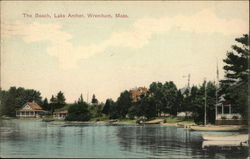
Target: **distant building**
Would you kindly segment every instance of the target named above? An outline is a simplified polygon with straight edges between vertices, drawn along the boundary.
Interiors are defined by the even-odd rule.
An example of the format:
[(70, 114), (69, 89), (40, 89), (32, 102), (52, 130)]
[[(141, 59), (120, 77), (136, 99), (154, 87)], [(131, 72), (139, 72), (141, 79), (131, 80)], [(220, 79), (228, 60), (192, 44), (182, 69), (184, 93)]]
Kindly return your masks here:
[(41, 117), (48, 113), (48, 111), (43, 110), (37, 103), (33, 102), (28, 102), (24, 104), (22, 108), (16, 111), (16, 117)]
[(193, 113), (188, 111), (184, 112), (178, 112), (177, 115), (179, 117), (192, 117)]
[(144, 87), (141, 87), (137, 88), (130, 90), (131, 95), (132, 103), (136, 102), (140, 99), (142, 95), (146, 95), (148, 93), (148, 89)]
[(64, 120), (68, 114), (68, 110), (63, 110), (65, 111), (54, 112), (53, 115), (54, 120), (55, 119)]

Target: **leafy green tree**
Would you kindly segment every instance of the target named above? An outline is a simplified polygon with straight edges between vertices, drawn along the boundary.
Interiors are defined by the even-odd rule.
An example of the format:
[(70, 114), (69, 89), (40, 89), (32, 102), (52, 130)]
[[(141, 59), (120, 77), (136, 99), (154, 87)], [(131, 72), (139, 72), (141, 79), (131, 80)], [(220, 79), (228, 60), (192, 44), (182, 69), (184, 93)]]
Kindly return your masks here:
[(131, 100), (131, 95), (129, 91), (126, 90), (122, 92), (118, 98), (116, 104), (118, 111), (118, 116), (121, 118), (125, 118), (128, 113), (128, 111), (132, 104), (131, 105), (132, 98)]
[(139, 115), (141, 116), (144, 116), (149, 119), (150, 119), (157, 116), (157, 111), (156, 107), (157, 108), (155, 104), (156, 104), (154, 97), (152, 97), (148, 95), (143, 98), (142, 99), (140, 103), (140, 109), (141, 107), (140, 111), (142, 111), (143, 115)]
[(142, 94), (141, 93), (140, 98), (138, 98), (136, 102), (132, 103), (132, 104), (128, 110), (128, 117), (131, 119), (135, 119), (133, 118), (138, 117), (147, 116), (145, 111), (145, 107), (149, 106), (144, 103), (148, 102), (146, 101), (148, 97), (147, 94)]
[(70, 106), (68, 110), (68, 114), (65, 120), (72, 121), (89, 121), (91, 117), (91, 115), (88, 109), (88, 104), (84, 102), (82, 103), (76, 103)]
[(6, 103), (8, 92), (4, 90), (3, 91), (0, 87), (0, 115), (8, 114), (6, 112), (8, 111), (6, 111), (8, 107), (6, 107), (5, 103), (6, 105)]
[(39, 104), (40, 105), (42, 104), (42, 100), (41, 93), (38, 91), (31, 89), (25, 89), (21, 87), (15, 88), (17, 87), (10, 87), (8, 91), (5, 91), (1, 90), (1, 96), (0, 94), (1, 100), (1, 113), (2, 115), (15, 116), (16, 112), (16, 110), (21, 108), (26, 102), (31, 102), (33, 101)]
[(156, 107), (151, 109), (156, 109), (157, 115), (158, 116), (162, 113), (164, 104), (162, 103), (163, 101), (162, 102), (163, 92), (162, 93), (163, 88), (162, 90), (163, 84), (160, 82), (155, 82), (151, 83), (149, 87), (150, 97), (152, 97), (150, 101), (152, 101), (154, 103), (153, 106)]
[(192, 112), (197, 105), (197, 100), (196, 102), (197, 98), (199, 89), (197, 86), (192, 86), (190, 92), (189, 89), (186, 89), (185, 93), (184, 91), (183, 107), (182, 111), (188, 111)]
[(215, 83), (210, 81), (208, 82), (204, 81), (202, 85), (196, 91), (196, 87), (194, 92), (195, 92), (193, 96), (195, 96), (191, 101), (192, 107), (192, 111), (194, 114), (194, 121), (198, 124), (204, 124), (204, 115), (205, 109), (204, 111), (205, 101), (205, 88), (206, 90), (207, 96), (206, 100), (207, 104), (206, 110), (207, 118), (206, 117), (207, 123), (212, 123), (212, 125), (215, 121), (215, 107), (216, 99), (215, 94), (216, 90)]
[(184, 96), (183, 95), (181, 92), (181, 90), (179, 90), (178, 89), (176, 98), (175, 102), (175, 106), (173, 112), (177, 112), (176, 113), (177, 116), (177, 113), (183, 111)]
[(176, 115), (177, 114), (175, 104), (177, 96), (177, 88), (175, 84), (171, 81), (169, 82), (165, 82), (162, 89), (162, 93), (163, 95), (161, 99), (162, 100), (163, 108), (162, 106), (162, 111), (165, 113), (169, 113), (173, 115)]
[(177, 89), (176, 85), (171, 81), (170, 82), (166, 82), (163, 84), (159, 82), (155, 82), (151, 83), (149, 87), (150, 97), (151, 97), (150, 102), (152, 102), (155, 107), (151, 109), (156, 109), (156, 111), (158, 116), (162, 113), (168, 113), (176, 115), (177, 111), (176, 107)]
[(119, 109), (116, 102), (115, 102), (111, 105), (110, 106), (110, 112), (109, 110), (110, 114), (108, 115), (110, 115), (110, 119), (116, 119), (121, 118), (119, 113)]
[(104, 103), (99, 103), (101, 104), (97, 104), (95, 108), (96, 108), (95, 110), (96, 114), (95, 112), (96, 116), (97, 117), (102, 117), (102, 112), (104, 105)]
[(231, 101), (232, 103), (233, 109), (236, 109), (240, 114), (241, 112), (242, 116), (246, 118), (248, 114), (248, 89), (248, 85), (249, 69), (248, 65), (250, 52), (249, 51), (249, 37), (246, 33), (242, 37), (234, 39), (237, 43), (238, 41), (238, 45), (232, 45), (232, 51), (227, 52), (227, 57), (223, 60), (226, 65), (223, 67), (225, 71), (225, 79), (221, 81), (221, 89), (220, 94), (225, 94), (226, 99)]

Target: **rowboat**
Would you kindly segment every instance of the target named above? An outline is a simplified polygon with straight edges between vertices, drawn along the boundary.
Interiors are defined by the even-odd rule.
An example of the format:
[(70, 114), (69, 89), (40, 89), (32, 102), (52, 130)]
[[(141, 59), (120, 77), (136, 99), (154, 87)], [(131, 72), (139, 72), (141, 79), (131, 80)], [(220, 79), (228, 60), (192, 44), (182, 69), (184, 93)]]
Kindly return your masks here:
[(247, 127), (246, 126), (236, 125), (223, 125), (219, 126), (212, 125), (208, 126), (190, 126), (190, 129), (194, 131), (223, 131), (221, 132), (226, 131), (239, 131), (244, 130), (246, 129), (247, 131)]
[(246, 140), (246, 142), (236, 141), (203, 141), (202, 144), (202, 148), (211, 147), (229, 147), (240, 146), (245, 147), (249, 146), (249, 144)]
[(203, 134), (202, 136), (203, 140), (214, 141), (239, 141), (244, 142), (248, 140), (249, 139), (249, 135), (247, 134)]

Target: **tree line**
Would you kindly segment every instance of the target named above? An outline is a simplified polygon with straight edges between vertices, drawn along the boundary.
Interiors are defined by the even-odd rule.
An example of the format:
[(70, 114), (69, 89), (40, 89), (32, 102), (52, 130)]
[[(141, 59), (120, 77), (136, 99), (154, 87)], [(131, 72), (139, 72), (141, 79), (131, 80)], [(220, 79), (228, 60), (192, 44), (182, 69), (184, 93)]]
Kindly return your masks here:
[(208, 82), (204, 81), (203, 85), (197, 86), (192, 86), (191, 88), (187, 88), (183, 90), (177, 88), (173, 81), (163, 83), (159, 82), (152, 82), (149, 87), (149, 91), (146, 93), (139, 96), (136, 102), (131, 102), (131, 93), (127, 90), (123, 91), (118, 98), (116, 102), (111, 99), (107, 99), (102, 112), (107, 115), (112, 119), (123, 118), (129, 118), (133, 119), (136, 117), (144, 117), (150, 119), (161, 116), (163, 114), (167, 114), (171, 115), (176, 116), (178, 112), (188, 111), (193, 113), (193, 116), (196, 122), (203, 122), (204, 110), (204, 97), (205, 87), (206, 85), (207, 97), (207, 104), (208, 118), (209, 122), (214, 123), (215, 105), (215, 90), (216, 92), (215, 82)]
[(39, 105), (45, 110), (52, 112), (52, 113), (57, 109), (64, 107), (66, 104), (66, 100), (64, 95), (63, 92), (59, 91), (56, 96), (52, 95), (52, 96), (49, 103), (47, 97), (43, 100), (40, 92), (36, 90), (32, 89), (26, 89), (22, 87), (10, 87), (9, 90), (5, 91), (6, 90), (0, 90), (0, 102), (1, 100), (0, 107), (0, 111), (1, 115), (15, 116), (15, 114), (16, 110), (20, 109), (26, 102), (35, 102)]
[[(202, 123), (204, 119), (205, 90), (207, 95), (206, 101), (207, 105), (207, 121), (214, 124), (215, 118), (216, 90), (217, 90), (218, 96), (224, 96), (225, 100), (230, 101), (233, 109), (241, 114), (245, 118), (247, 118), (248, 109), (248, 85), (249, 69), (248, 65), (249, 59), (249, 38), (247, 34), (245, 34), (241, 37), (234, 40), (238, 43), (232, 46), (232, 50), (227, 52), (227, 57), (222, 61), (226, 64), (223, 68), (225, 71), (225, 78), (219, 82), (219, 86), (218, 87), (214, 81), (205, 81), (200, 85), (194, 85), (190, 88), (182, 89), (178, 89), (173, 81), (166, 81), (165, 83), (157, 82), (152, 82), (149, 86), (147, 92), (138, 96), (135, 102), (133, 101), (130, 90), (124, 90), (117, 99), (115, 102), (112, 98), (106, 100), (105, 104), (99, 103), (94, 94), (90, 104), (85, 102), (81, 94), (77, 101), (69, 105), (67, 120), (79, 120), (83, 121), (90, 120), (90, 118), (100, 118), (104, 116), (111, 119), (127, 118), (144, 117), (149, 119), (160, 116), (163, 114), (177, 115), (178, 112), (189, 111), (193, 113), (193, 118), (196, 123)], [(0, 97), (1, 103), (0, 111), (1, 115), (15, 116), (15, 110), (20, 108), (27, 102), (35, 101), (45, 109), (52, 113), (57, 109), (63, 108), (66, 104), (63, 92), (59, 91), (56, 95), (52, 95), (50, 102), (46, 97), (43, 101), (40, 92), (32, 89), (28, 89), (12, 87), (8, 90), (0, 90)]]
[(136, 102), (132, 103), (131, 95), (128, 90), (123, 91), (118, 98), (116, 102), (111, 99), (107, 99), (103, 109), (103, 113), (114, 119), (119, 118), (124, 118), (127, 114), (127, 117), (131, 118), (143, 116), (147, 118), (152, 118), (160, 116), (160, 114), (165, 113), (172, 115), (177, 115), (177, 112), (188, 111), (193, 112), (193, 118), (196, 123), (204, 123), (204, 117), (205, 93), (206, 89), (206, 106), (207, 116), (206, 120), (210, 123), (215, 123), (215, 114), (216, 92), (218, 97), (223, 96), (227, 102), (228, 100), (232, 106), (233, 111), (241, 114), (244, 119), (247, 119), (248, 109), (248, 87), (249, 69), (248, 65), (249, 61), (249, 36), (245, 34), (241, 37), (234, 40), (238, 43), (232, 46), (232, 50), (227, 52), (227, 57), (222, 61), (226, 64), (223, 68), (225, 71), (225, 76), (223, 80), (220, 80), (218, 85), (213, 81), (205, 81), (199, 86), (193, 86), (184, 90), (178, 89), (177, 88), (173, 81), (163, 83), (159, 82), (154, 82), (150, 84), (148, 93), (142, 94)]

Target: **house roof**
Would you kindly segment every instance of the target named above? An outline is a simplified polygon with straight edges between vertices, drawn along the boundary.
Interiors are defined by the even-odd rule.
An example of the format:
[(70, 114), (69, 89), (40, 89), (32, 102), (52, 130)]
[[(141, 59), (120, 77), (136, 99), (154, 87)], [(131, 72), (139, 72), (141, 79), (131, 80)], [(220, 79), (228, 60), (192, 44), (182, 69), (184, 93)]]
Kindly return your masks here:
[(137, 97), (138, 97), (143, 94), (146, 94), (148, 91), (148, 89), (144, 87), (141, 87), (131, 90), (130, 91), (132, 99), (132, 102), (136, 102), (137, 101)]
[(34, 110), (42, 110), (42, 109), (37, 103), (33, 102), (28, 102), (24, 105), (28, 105)]
[(37, 112), (48, 112), (50, 111), (40, 110), (21, 110), (23, 109), (17, 111), (22, 112), (34, 112), (32, 111)]
[[(28, 102), (26, 103), (25, 103), (21, 109), (17, 110), (18, 111), (24, 111), (22, 112), (27, 111), (43, 111), (47, 112), (41, 108), (37, 103), (33, 102)], [(27, 105), (32, 109), (25, 109), (25, 106)]]

